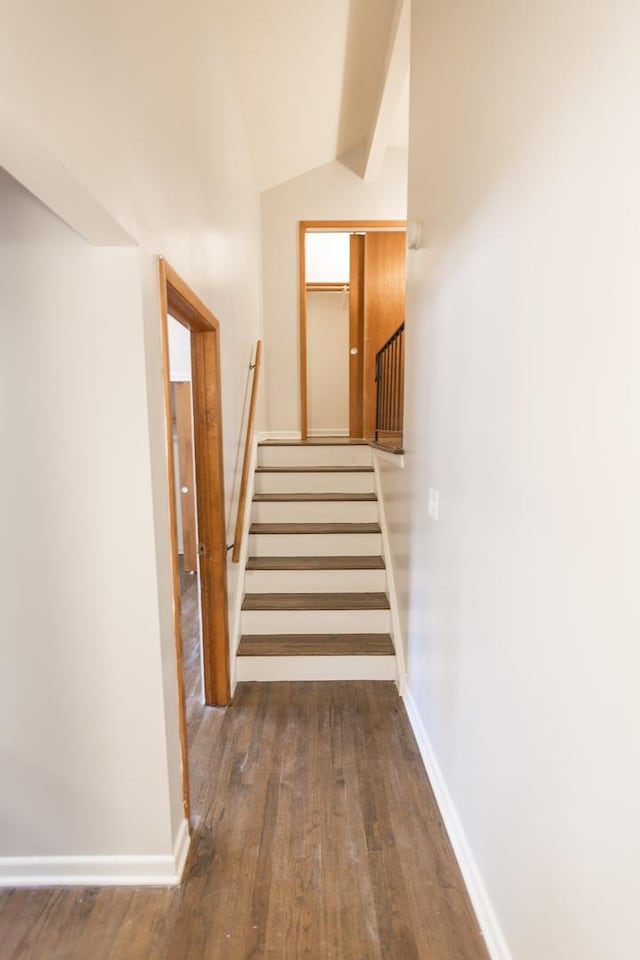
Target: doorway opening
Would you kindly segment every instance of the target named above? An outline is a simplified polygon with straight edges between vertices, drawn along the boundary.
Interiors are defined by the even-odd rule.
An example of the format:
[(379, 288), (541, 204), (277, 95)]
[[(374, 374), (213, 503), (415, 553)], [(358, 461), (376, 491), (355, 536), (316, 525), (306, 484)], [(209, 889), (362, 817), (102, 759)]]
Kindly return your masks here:
[[(406, 221), (300, 221), (299, 229), (301, 438), (336, 436), (373, 440), (379, 439), (380, 375), (380, 352), (404, 322), (406, 238)], [(399, 376), (394, 374), (394, 404), (398, 408), (402, 391)]]
[[(203, 701), (210, 706), (225, 706), (230, 702), (229, 641), (227, 612), (226, 551), (224, 499), (219, 320), (161, 257), (159, 267), (163, 377), (171, 547), (174, 630), (177, 664), (184, 813), (189, 817), (189, 794), (187, 740), (187, 719), (182, 625), (181, 566), (178, 538), (178, 503), (184, 486), (193, 501), (193, 546), (196, 556), (182, 559), (183, 581), (187, 564), (195, 566), (199, 593)], [(190, 360), (190, 389), (172, 387), (169, 333), (169, 315), (188, 332)], [(174, 450), (174, 412), (176, 426), (180, 415), (185, 449), (188, 442), (184, 435), (191, 406), (192, 410), (192, 479), (180, 472), (178, 481)], [(184, 551), (186, 547), (184, 521), (185, 513), (180, 510)], [(189, 456), (185, 453), (182, 465), (188, 466)]]

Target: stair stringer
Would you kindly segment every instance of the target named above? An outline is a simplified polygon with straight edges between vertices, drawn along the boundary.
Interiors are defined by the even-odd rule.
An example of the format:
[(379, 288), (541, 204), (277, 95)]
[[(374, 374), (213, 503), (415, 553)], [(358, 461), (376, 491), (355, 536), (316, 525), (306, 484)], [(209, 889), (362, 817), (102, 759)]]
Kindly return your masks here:
[[(231, 696), (233, 697), (238, 682), (237, 659), (237, 652), (240, 641), (242, 605), (245, 593), (246, 569), (249, 545), (249, 530), (251, 523), (252, 508), (255, 486), (255, 480), (258, 455), (258, 447), (261, 435), (255, 432), (253, 437), (251, 449), (243, 525), (242, 541), (238, 563), (234, 564), (238, 581), (233, 609), (230, 613), (229, 635), (230, 685)], [(229, 551), (227, 563), (232, 564)]]
[(382, 553), (386, 568), (387, 593), (390, 605), (391, 621), (391, 634), (395, 651), (396, 675), (396, 683), (400, 696), (403, 697), (406, 687), (407, 675), (404, 654), (404, 645), (401, 626), (390, 543), (379, 464), (380, 453), (372, 447), (372, 461), (374, 469), (374, 488), (378, 503), (378, 522), (381, 529)]

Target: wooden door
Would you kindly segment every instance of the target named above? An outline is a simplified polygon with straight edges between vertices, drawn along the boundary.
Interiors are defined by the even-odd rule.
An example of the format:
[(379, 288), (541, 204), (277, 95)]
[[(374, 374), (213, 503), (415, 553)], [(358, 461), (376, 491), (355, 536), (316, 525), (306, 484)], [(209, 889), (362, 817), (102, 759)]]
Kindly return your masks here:
[(372, 440), (375, 436), (376, 393), (375, 372), (375, 362), (376, 354), (404, 320), (405, 308), (405, 282), (406, 232), (368, 232), (364, 238), (364, 311), (363, 400), (363, 436)]
[(182, 522), (184, 571), (195, 572), (197, 565), (197, 533), (193, 457), (193, 439), (191, 401), (191, 382), (176, 382), (173, 384), (175, 401), (180, 497), (179, 495)]

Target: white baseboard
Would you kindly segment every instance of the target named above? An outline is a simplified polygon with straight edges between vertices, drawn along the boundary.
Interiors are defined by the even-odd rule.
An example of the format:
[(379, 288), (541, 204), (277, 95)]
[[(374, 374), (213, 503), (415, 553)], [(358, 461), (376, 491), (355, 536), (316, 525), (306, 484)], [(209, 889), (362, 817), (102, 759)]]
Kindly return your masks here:
[(184, 870), (189, 852), (191, 841), (190, 823), (185, 817), (180, 825), (174, 846), (173, 859), (175, 866), (175, 884), (179, 884), (182, 880)]
[(185, 819), (181, 823), (172, 854), (162, 855), (147, 855), (8, 857), (0, 857), (0, 887), (145, 885), (178, 885), (181, 881), (190, 845), (189, 822)]
[(436, 800), (482, 932), (491, 960), (512, 960), (512, 956), (507, 944), (475, 858), (457, 813), (456, 809), (410, 690), (407, 686), (404, 692), (404, 700), (407, 712)]
[(265, 431), (260, 431), (258, 438), (260, 441), (265, 440), (301, 440), (301, 433), (299, 430), (287, 431), (267, 430)]
[(349, 428), (334, 428), (326, 427), (328, 428), (308, 429), (308, 437), (349, 437)]

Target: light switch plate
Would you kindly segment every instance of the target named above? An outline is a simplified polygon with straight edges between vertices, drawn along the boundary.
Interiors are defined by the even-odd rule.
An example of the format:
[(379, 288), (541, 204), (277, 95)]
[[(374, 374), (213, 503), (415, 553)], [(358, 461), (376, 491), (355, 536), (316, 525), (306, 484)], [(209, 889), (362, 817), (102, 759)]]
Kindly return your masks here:
[(439, 515), (439, 492), (435, 489), (429, 486), (428, 495), (428, 511), (430, 516), (437, 520)]

